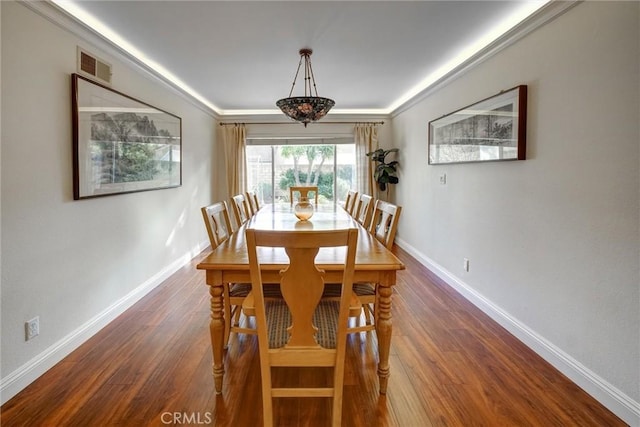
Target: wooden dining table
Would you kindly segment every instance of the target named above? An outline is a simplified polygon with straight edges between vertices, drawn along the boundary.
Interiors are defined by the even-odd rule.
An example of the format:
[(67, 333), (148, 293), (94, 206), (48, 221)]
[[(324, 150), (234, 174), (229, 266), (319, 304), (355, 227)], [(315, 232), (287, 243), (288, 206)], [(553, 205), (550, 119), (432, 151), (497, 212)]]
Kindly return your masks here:
[[(312, 218), (307, 221), (298, 221), (293, 212), (293, 207), (288, 204), (273, 204), (264, 206), (228, 238), (197, 265), (198, 269), (205, 270), (211, 298), (211, 312), (210, 331), (213, 356), (213, 373), (216, 393), (221, 393), (224, 374), (224, 338), (225, 322), (230, 320), (223, 317), (223, 283), (247, 283), (251, 281), (245, 234), (246, 228), (265, 230), (333, 230), (349, 228), (359, 228), (354, 277), (354, 282), (364, 282), (377, 283), (376, 290), (378, 294), (376, 330), (379, 356), (378, 370), (380, 393), (386, 394), (389, 372), (389, 354), (392, 334), (391, 305), (392, 288), (396, 283), (396, 272), (405, 268), (401, 261), (341, 207), (334, 204), (318, 204)], [(259, 248), (258, 256), (261, 261), (263, 283), (279, 283), (279, 273), (289, 262), (284, 249), (275, 249)], [(343, 263), (345, 255), (344, 248), (339, 249), (321, 248), (316, 258), (317, 266), (325, 271), (325, 282), (336, 283), (342, 280)]]

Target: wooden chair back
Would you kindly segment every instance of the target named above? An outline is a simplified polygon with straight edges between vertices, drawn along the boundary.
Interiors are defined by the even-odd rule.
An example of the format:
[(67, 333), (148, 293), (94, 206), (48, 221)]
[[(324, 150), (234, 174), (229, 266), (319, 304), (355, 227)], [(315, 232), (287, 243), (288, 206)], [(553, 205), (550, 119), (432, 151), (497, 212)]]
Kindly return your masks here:
[(374, 205), (372, 196), (364, 194), (361, 194), (358, 198), (357, 206), (355, 210), (354, 218), (362, 225), (367, 229), (369, 229), (372, 214)]
[(238, 194), (231, 198), (234, 215), (238, 227), (248, 220), (251, 216), (251, 214), (244, 195)]
[[(375, 202), (369, 232), (388, 249), (392, 248), (401, 211), (401, 207), (379, 200)], [(370, 330), (375, 330), (378, 319), (378, 285), (375, 283), (358, 283), (354, 285), (354, 292), (362, 304), (364, 311), (367, 325), (352, 327), (348, 330), (351, 332), (358, 332)]]
[(290, 192), (290, 202), (293, 206), (294, 197), (294, 193), (299, 193), (301, 198), (304, 197), (308, 199), (308, 192), (314, 192), (315, 198), (315, 205), (319, 204), (318, 203), (318, 186), (289, 186)]
[(247, 191), (246, 194), (246, 200), (250, 210), (252, 216), (255, 215), (260, 208), (258, 199), (257, 194), (253, 191)]
[[(250, 285), (246, 283), (223, 283), (223, 306), (225, 322), (224, 339), (224, 346), (227, 347), (231, 332), (254, 334), (256, 330), (240, 327), (240, 322), (241, 306), (250, 293)], [(222, 243), (227, 240), (233, 231), (231, 224), (227, 203), (223, 201), (201, 208), (201, 210), (210, 241), (212, 250), (216, 249)]]
[(344, 209), (351, 215), (353, 215), (353, 212), (356, 205), (358, 194), (358, 192), (354, 190), (349, 190), (347, 194), (346, 200), (345, 202)]
[(370, 233), (374, 235), (380, 242), (384, 244), (386, 248), (390, 250), (393, 245), (402, 208), (401, 206), (397, 206), (384, 201), (378, 200), (375, 205), (373, 212), (370, 228)]
[[(252, 283), (261, 369), (264, 423), (265, 427), (273, 425), (272, 399), (278, 397), (332, 397), (332, 426), (341, 426), (344, 367), (348, 315), (351, 297), (358, 229), (323, 231), (274, 231), (246, 229), (246, 238)], [(285, 388), (273, 387), (271, 367), (333, 367), (333, 381), (331, 387), (289, 387)], [(322, 296), (324, 288), (323, 271), (316, 267), (315, 258), (321, 248), (345, 247), (344, 273), (339, 302), (323, 300)], [(265, 302), (258, 247), (284, 248), (290, 263), (280, 274), (280, 286), (283, 296), (281, 300)]]
[(222, 201), (205, 207), (202, 207), (201, 210), (209, 238), (212, 250), (214, 249), (228, 238), (233, 231), (231, 224), (226, 202)]

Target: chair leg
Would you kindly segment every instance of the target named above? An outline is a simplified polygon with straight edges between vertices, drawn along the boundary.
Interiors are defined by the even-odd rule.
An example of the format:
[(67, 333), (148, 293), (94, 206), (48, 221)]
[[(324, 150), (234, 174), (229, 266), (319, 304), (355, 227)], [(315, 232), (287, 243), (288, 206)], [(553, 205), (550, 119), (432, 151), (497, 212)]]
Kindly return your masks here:
[(332, 427), (341, 427), (342, 425), (342, 401), (338, 402), (334, 399), (332, 410)]
[[(263, 414), (263, 427), (273, 427), (274, 424), (273, 419), (273, 410), (271, 368), (266, 366), (262, 361), (261, 364), (261, 379)], [(267, 357), (264, 351), (259, 357)]]
[(236, 308), (234, 310), (234, 326), (236, 326), (236, 327), (240, 325), (241, 307), (242, 306), (236, 306)]
[(363, 309), (365, 317), (365, 324), (370, 325), (372, 324), (371, 314), (372, 310), (370, 306), (370, 304), (365, 304), (364, 306), (363, 304)]
[(225, 322), (224, 333), (224, 348), (227, 348), (230, 335), (231, 323), (231, 309), (230, 304), (229, 285), (225, 284), (223, 288), (223, 295), (224, 317)]

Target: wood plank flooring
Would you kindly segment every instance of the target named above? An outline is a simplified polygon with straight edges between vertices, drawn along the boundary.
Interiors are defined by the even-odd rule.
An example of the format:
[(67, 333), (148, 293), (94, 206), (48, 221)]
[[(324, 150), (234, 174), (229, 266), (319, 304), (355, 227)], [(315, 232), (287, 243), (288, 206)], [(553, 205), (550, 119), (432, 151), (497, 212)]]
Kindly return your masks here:
[[(391, 351), (391, 373), (387, 396), (378, 395), (377, 362), (377, 341), (373, 332), (354, 334), (349, 337), (345, 379), (343, 426), (599, 426), (624, 426), (623, 422), (441, 281), (400, 248), (394, 248), (408, 268), (399, 273), (392, 309), (394, 327)], [(195, 269), (200, 255), (2, 407), (0, 421), (3, 426), (155, 426), (176, 425), (259, 426), (262, 422), (259, 363), (255, 337), (233, 335), (226, 355), (224, 391), (220, 396), (214, 394), (209, 328), (209, 293), (204, 281), (204, 272)], [(275, 401), (276, 426), (324, 426), (330, 423), (330, 407), (326, 399), (279, 399)], [(328, 377), (322, 370), (298, 372), (277, 372), (281, 381), (295, 383), (301, 380), (326, 381)]]

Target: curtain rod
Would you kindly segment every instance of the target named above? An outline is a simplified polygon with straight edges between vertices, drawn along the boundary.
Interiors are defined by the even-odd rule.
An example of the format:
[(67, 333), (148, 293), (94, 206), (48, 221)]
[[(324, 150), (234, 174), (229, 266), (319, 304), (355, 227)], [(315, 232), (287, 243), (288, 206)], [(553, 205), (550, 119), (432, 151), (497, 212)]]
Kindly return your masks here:
[[(221, 126), (232, 125), (240, 125), (238, 124), (247, 125), (270, 125), (291, 124), (301, 124), (297, 122), (250, 122), (246, 123), (240, 122), (222, 122), (218, 124)], [(312, 124), (364, 124), (383, 125), (385, 121), (367, 122), (330, 122), (324, 121), (326, 122), (315, 122)]]

